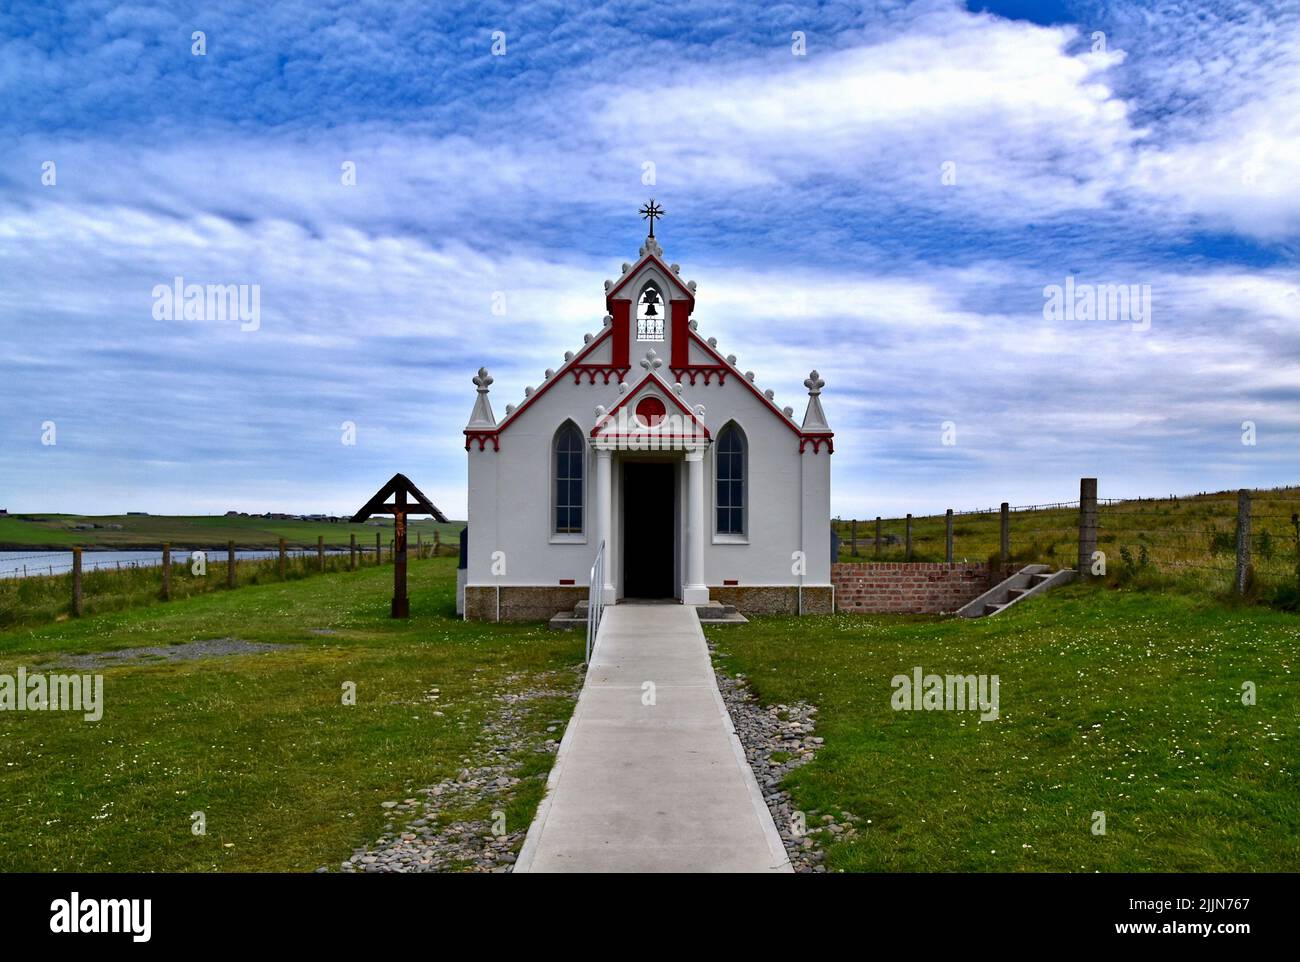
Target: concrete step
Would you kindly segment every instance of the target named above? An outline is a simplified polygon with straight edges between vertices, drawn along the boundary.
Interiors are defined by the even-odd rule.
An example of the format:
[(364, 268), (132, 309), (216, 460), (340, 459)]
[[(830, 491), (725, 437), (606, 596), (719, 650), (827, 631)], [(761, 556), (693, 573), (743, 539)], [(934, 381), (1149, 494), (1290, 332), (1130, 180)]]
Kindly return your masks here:
[(575, 628), (586, 629), (587, 620), (585, 614), (581, 618), (577, 617), (571, 612), (559, 612), (549, 620), (547, 625), (550, 630), (562, 631), (571, 630)]

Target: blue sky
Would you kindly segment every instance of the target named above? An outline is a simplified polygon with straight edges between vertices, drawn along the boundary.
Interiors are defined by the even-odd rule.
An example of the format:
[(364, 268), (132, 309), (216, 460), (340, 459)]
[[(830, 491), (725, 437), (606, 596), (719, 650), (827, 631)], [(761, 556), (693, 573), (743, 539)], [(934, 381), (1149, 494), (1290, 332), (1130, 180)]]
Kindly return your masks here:
[[(464, 516), (463, 428), (473, 402), (473, 371), (489, 366), (498, 413), (601, 325), (604, 281), (635, 255), (645, 231), (635, 209), (652, 195), (670, 212), (658, 231), (668, 257), (699, 283), (699, 328), (801, 413), (808, 369), (825, 377), (824, 408), (837, 433), (832, 509), (846, 518), (1073, 498), (1080, 475), (1098, 475), (1104, 497), (1295, 483), (1300, 466), (1300, 22), (1295, 4), (931, 2), (860, 5), (465, 3), (6, 4), (0, 19), (0, 506), (15, 511), (351, 510), (395, 470), (406, 472), (450, 514)], [(260, 285), (261, 324), (154, 319), (152, 289), (178, 275), (193, 283)], [(1077, 283), (1150, 285), (1151, 325), (1044, 318), (1044, 287)], [(342, 422), (356, 423), (356, 446), (340, 444)], [(1257, 444), (1242, 445), (1242, 422), (1256, 423)], [(356, 164), (356, 186), (341, 184), (342, 163)], [(505, 32), (505, 56), (492, 55), (493, 31)], [(206, 55), (192, 54), (193, 31), (205, 32)], [(41, 444), (44, 422), (55, 422), (56, 444)], [(792, 53), (793, 32), (806, 36), (806, 56)]]

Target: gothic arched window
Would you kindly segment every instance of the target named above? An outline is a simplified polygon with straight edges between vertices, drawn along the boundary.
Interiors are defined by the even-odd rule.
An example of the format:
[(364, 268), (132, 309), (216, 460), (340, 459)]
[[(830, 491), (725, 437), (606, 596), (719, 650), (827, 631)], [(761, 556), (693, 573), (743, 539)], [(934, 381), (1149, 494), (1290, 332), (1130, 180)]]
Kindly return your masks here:
[(729, 423), (719, 432), (714, 449), (716, 472), (716, 530), (718, 534), (743, 535), (745, 531), (746, 475), (746, 440), (740, 428), (735, 423)]
[(666, 308), (661, 292), (654, 281), (650, 281), (642, 289), (637, 306), (637, 339), (644, 341), (664, 341), (664, 313)]
[(581, 534), (583, 529), (585, 443), (581, 431), (572, 421), (564, 423), (557, 431), (553, 443), (553, 534)]

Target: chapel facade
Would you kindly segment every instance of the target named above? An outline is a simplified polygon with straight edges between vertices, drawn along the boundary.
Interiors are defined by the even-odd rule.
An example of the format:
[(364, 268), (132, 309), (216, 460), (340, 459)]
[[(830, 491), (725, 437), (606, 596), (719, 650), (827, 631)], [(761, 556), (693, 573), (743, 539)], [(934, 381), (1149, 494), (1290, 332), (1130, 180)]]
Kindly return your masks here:
[(488, 397), (492, 379), (484, 367), (473, 380), (479, 393), (464, 433), (468, 460), (468, 546), (460, 601), (466, 618), (492, 621), (547, 618), (587, 598), (593, 561), (603, 545), (603, 599), (606, 604), (635, 599), (670, 600), (689, 605), (733, 604), (743, 613), (775, 612), (806, 613), (831, 611), (830, 462), (834, 440), (820, 401), (823, 382), (815, 370), (804, 383), (809, 395), (802, 422), (783, 407), (710, 338), (702, 337), (693, 318), (697, 284), (681, 280), (679, 265), (666, 263), (652, 222), (636, 263), (624, 263), (620, 279), (606, 282), (603, 328), (570, 353), (498, 421)]

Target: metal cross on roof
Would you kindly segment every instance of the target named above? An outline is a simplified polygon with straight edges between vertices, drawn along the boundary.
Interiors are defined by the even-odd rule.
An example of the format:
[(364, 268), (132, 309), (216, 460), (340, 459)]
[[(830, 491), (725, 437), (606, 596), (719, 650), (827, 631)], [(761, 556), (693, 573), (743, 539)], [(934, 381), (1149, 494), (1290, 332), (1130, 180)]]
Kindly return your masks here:
[(655, 200), (651, 199), (648, 204), (642, 206), (639, 211), (644, 219), (649, 219), (650, 223), (649, 237), (654, 237), (654, 229), (655, 219), (665, 215), (664, 210), (656, 204)]

